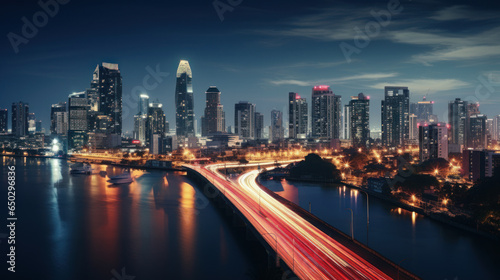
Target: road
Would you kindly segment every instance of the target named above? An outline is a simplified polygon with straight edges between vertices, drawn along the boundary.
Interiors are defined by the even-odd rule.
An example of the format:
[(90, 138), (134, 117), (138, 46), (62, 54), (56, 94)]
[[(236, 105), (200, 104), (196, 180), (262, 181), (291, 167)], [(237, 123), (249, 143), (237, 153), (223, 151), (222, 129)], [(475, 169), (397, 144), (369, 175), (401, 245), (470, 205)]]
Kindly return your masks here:
[[(266, 193), (262, 191), (256, 181), (259, 172), (256, 170), (245, 173), (238, 177), (236, 181), (226, 179), (223, 174), (219, 173), (217, 169), (224, 168), (224, 163), (206, 166), (188, 166), (201, 174), (215, 185), (240, 211), (247, 218), (266, 241), (278, 254), (300, 279), (392, 279), (377, 268), (323, 232), (312, 225), (293, 211)], [(226, 167), (236, 167), (239, 165), (231, 165), (227, 164)]]

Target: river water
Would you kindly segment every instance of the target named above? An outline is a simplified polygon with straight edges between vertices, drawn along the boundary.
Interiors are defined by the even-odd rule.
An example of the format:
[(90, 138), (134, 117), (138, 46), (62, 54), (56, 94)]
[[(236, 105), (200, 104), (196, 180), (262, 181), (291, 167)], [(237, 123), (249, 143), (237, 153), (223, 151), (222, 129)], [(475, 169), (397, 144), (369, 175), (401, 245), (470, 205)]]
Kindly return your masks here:
[[(70, 175), (67, 161), (56, 159), (35, 159), (2, 157), (1, 162), (1, 195), (3, 208), (0, 212), (2, 224), (6, 221), (7, 195), (7, 166), (15, 165), (16, 172), (16, 274), (7, 272), (6, 256), (7, 252), (7, 243), (5, 238), (0, 239), (0, 256), (2, 270), (0, 279), (21, 279), (86, 280), (133, 279), (137, 280), (162, 279), (258, 279), (267, 264), (265, 254), (256, 242), (247, 241), (243, 229), (234, 227), (229, 216), (225, 216), (221, 210), (205, 198), (202, 193), (188, 178), (173, 172), (133, 170), (135, 181), (129, 185), (116, 187), (106, 182), (107, 178), (100, 175)], [(107, 166), (92, 165), (106, 171), (109, 176), (120, 174), (123, 169)], [(0, 238), (7, 232), (5, 225), (0, 228)]]
[(311, 212), (331, 225), (350, 235), (351, 212), (346, 208), (352, 208), (354, 215), (354, 238), (363, 243), (368, 245), (389, 259), (425, 279), (453, 280), (474, 279), (500, 279), (500, 244), (484, 237), (440, 223), (418, 214), (396, 207), (389, 203), (373, 197), (369, 198), (369, 211), (370, 223), (367, 231), (367, 222), (366, 197), (364, 193), (346, 187), (326, 184), (302, 183), (286, 181), (263, 181), (264, 185), (283, 197), (299, 205), (308, 211), (311, 202)]

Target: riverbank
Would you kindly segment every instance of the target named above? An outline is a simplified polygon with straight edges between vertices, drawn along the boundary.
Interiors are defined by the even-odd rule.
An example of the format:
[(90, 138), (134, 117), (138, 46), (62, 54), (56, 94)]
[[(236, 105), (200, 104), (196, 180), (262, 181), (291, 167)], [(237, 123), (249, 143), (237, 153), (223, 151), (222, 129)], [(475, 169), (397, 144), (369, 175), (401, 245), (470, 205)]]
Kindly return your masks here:
[(454, 220), (455, 218), (445, 214), (445, 213), (440, 214), (429, 211), (420, 207), (410, 205), (403, 202), (399, 200), (365, 188), (351, 184), (339, 181), (330, 180), (310, 179), (295, 179), (297, 178), (290, 179), (286, 179), (295, 182), (315, 183), (322, 184), (341, 184), (353, 189), (359, 190), (365, 192), (370, 196), (375, 197), (379, 199), (387, 202), (395, 206), (427, 217), (435, 221), (437, 221), (453, 227), (488, 238), (497, 242), (500, 242), (500, 236), (478, 229), (478, 227), (473, 227), (469, 225)]

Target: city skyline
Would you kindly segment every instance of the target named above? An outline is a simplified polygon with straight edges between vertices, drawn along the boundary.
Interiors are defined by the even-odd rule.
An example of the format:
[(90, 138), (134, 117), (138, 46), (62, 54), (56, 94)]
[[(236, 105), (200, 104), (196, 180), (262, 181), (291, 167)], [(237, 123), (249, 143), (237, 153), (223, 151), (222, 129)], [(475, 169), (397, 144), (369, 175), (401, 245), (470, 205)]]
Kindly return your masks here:
[[(226, 12), (222, 22), (210, 3), (195, 3), (191, 11), (199, 18), (174, 32), (170, 27), (181, 17), (175, 14), (187, 8), (185, 4), (177, 3), (153, 11), (146, 5), (136, 7), (139, 18), (149, 11), (151, 18), (140, 23), (131, 30), (131, 35), (119, 50), (110, 45), (111, 41), (104, 26), (91, 35), (84, 31), (70, 37), (71, 48), (65, 48), (57, 36), (69, 28), (81, 28), (74, 20), (82, 20), (83, 12), (94, 13), (84, 8), (81, 13), (82, 4), (70, 2), (60, 8), (59, 13), (26, 44), (19, 45), (19, 51), (16, 55), (7, 37), (2, 46), (4, 64), (1, 71), (6, 80), (0, 87), (3, 92), (15, 92), (20, 94), (2, 95), (0, 102), (2, 108), (9, 108), (12, 102), (26, 101), (49, 132), (50, 112), (45, 108), (64, 100), (63, 96), (88, 88), (89, 70), (102, 61), (118, 63), (124, 79), (123, 91), (124, 99), (137, 86), (144, 86), (143, 79), (151, 73), (160, 73), (149, 81), (152, 89), (145, 92), (153, 98), (158, 98), (165, 106), (166, 117), (170, 124), (175, 123), (175, 109), (166, 104), (174, 104), (175, 67), (180, 59), (188, 59), (196, 73), (193, 81), (194, 111), (199, 125), (204, 107), (202, 102), (205, 88), (215, 84), (225, 95), (226, 115), (233, 116), (233, 105), (242, 99), (261, 105), (259, 109), (266, 117), (273, 108), (286, 112), (286, 104), (282, 101), (291, 90), (307, 97), (312, 86), (320, 84), (330, 85), (334, 93), (343, 96), (352, 96), (361, 92), (372, 97), (372, 104), (377, 104), (383, 97), (383, 87), (390, 85), (407, 85), (412, 93), (411, 102), (420, 101), (424, 95), (435, 102), (435, 112), (445, 111), (448, 102), (456, 97), (464, 99), (477, 99), (481, 104), (481, 112), (491, 117), (498, 114), (495, 109), (500, 100), (497, 94), (500, 83), (497, 69), (498, 53), (492, 47), (498, 43), (498, 19), (493, 15), (498, 8), (494, 2), (487, 7), (482, 2), (467, 6), (457, 2), (443, 2), (431, 5), (427, 2), (401, 2), (402, 12), (392, 15), (389, 24), (381, 26), (379, 35), (369, 39), (369, 44), (351, 55), (349, 63), (338, 45), (345, 43), (354, 46), (355, 27), (363, 28), (375, 17), (370, 13), (386, 10), (388, 2), (380, 1), (359, 9), (342, 2), (342, 8), (333, 9), (331, 4), (321, 2), (305, 7), (292, 5), (280, 10), (280, 22), (268, 13), (281, 3), (268, 4), (243, 2), (231, 12)], [(20, 19), (23, 15), (29, 19), (40, 7), (33, 3), (25, 7), (12, 6), (4, 31), (20, 34), (23, 23)], [(219, 50), (210, 46), (204, 49), (195, 46), (197, 42), (211, 39), (218, 40), (223, 47)], [(380, 127), (380, 115), (378, 106), (372, 106), (371, 131)], [(90, 35), (102, 41), (101, 47), (80, 48)], [(124, 119), (124, 131), (132, 132), (134, 108)], [(163, 36), (144, 37), (138, 31), (149, 27)], [(262, 25), (253, 24), (249, 17), (257, 15), (262, 18)], [(154, 44), (147, 52), (138, 47), (146, 41)], [(389, 54), (380, 52), (388, 46), (399, 50)], [(125, 19), (119, 17), (110, 27), (123, 24)], [(32, 83), (19, 83), (20, 76), (31, 79)], [(181, 38), (186, 40), (174, 46), (169, 42)], [(109, 3), (96, 6), (96, 12), (108, 7)], [(453, 23), (462, 19), (461, 32)], [(167, 11), (171, 18), (160, 16), (160, 11)], [(86, 22), (93, 26), (92, 18), (85, 14)], [(411, 29), (410, 23), (420, 24), (418, 29)], [(26, 63), (32, 64), (29, 69), (19, 67)], [(265, 126), (271, 125), (269, 118), (264, 118)], [(237, 65), (234, 59), (240, 59), (243, 67)], [(440, 121), (447, 121), (445, 116), (438, 115)], [(105, 20), (98, 14), (94, 14), (96, 19)], [(232, 125), (232, 118), (228, 118), (227, 125)], [(184, 38), (187, 31), (192, 38)], [(56, 48), (49, 48), (56, 43), (60, 45)], [(294, 45), (290, 51), (281, 51)], [(461, 46), (454, 51), (453, 45)], [(241, 32), (249, 34), (247, 39)]]

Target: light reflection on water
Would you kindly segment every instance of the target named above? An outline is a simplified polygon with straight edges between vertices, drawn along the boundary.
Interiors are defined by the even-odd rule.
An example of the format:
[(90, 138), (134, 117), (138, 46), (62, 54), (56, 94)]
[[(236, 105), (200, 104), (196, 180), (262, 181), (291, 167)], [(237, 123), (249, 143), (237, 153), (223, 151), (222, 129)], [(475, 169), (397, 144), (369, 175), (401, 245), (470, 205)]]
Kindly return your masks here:
[[(197, 196), (203, 195), (191, 181), (182, 175), (157, 171), (132, 170), (133, 182), (127, 185), (114, 186), (107, 182), (110, 177), (124, 172), (120, 167), (92, 165), (95, 170), (93, 175), (69, 175), (69, 165), (66, 161), (55, 159), (4, 158), (0, 162), (16, 164), (18, 193), (17, 199), (23, 202), (17, 211), (24, 221), (17, 229), (18, 239), (24, 241), (18, 245), (19, 254), (31, 257), (22, 260), (25, 270), (19, 276), (23, 279), (36, 279), (40, 274), (49, 279), (59, 280), (74, 279), (112, 279), (111, 270), (126, 267), (126, 271), (138, 279), (204, 279), (212, 277), (219, 279), (244, 279), (249, 270), (256, 270), (266, 258), (258, 253), (255, 244), (247, 242), (244, 235), (231, 225), (231, 219), (224, 216), (209, 201), (201, 207), (197, 204)], [(102, 176), (98, 171), (106, 171), (108, 175)]]

